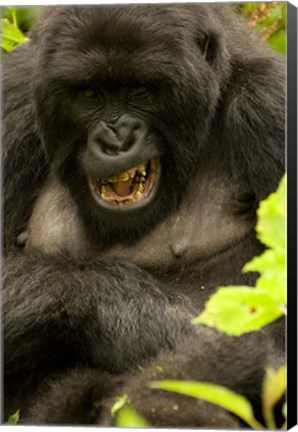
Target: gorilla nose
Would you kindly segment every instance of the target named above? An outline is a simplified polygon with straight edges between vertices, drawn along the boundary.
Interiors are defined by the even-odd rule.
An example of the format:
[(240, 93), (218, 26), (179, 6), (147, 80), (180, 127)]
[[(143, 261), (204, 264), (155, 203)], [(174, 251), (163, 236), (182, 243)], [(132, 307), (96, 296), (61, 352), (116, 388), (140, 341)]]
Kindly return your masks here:
[(88, 147), (98, 156), (102, 155), (117, 156), (122, 152), (126, 152), (134, 147), (138, 147), (140, 143), (142, 143), (146, 133), (146, 125), (142, 120), (134, 118), (126, 114), (121, 117), (118, 120), (115, 124), (109, 124), (103, 121), (101, 121), (91, 133), (88, 140)]

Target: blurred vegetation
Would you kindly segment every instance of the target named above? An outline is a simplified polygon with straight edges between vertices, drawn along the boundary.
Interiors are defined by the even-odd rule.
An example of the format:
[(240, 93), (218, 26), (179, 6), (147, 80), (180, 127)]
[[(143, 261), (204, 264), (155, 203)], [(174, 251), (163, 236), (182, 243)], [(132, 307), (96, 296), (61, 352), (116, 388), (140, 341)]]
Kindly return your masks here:
[(25, 35), (28, 31), (34, 22), (37, 16), (39, 9), (38, 7), (16, 7), (11, 6), (11, 7), (2, 7), (1, 32), (1, 47), (3, 52), (9, 52), (16, 48), (20, 44), (24, 43), (29, 40)]
[(20, 30), (24, 33), (28, 31), (34, 22), (38, 14), (40, 8), (36, 6), (20, 6), (16, 7), (2, 7), (2, 18), (7, 20), (12, 23), (14, 22), (14, 14), (16, 15), (17, 25)]
[(17, 411), (17, 412), (10, 416), (5, 424), (8, 425), (14, 425), (18, 424), (20, 417), (20, 410)]
[[(268, 43), (273, 49), (282, 54), (286, 54), (286, 19), (287, 5), (285, 2), (249, 3), (251, 2), (233, 5), (237, 12), (247, 20), (248, 26), (256, 29), (262, 39)], [(11, 51), (20, 43), (24, 42), (28, 39), (20, 38), (20, 32), (14, 33), (14, 27), (19, 29), (22, 33), (26, 33), (32, 25), (41, 7), (33, 6), (20, 6), (16, 7), (2, 7), (2, 48), (5, 51)]]
[(236, 6), (237, 12), (241, 14), (248, 23), (248, 26), (257, 30), (262, 40), (266, 41), (272, 48), (282, 54), (286, 54), (286, 26), (287, 4), (284, 2), (269, 2), (265, 3), (243, 3)]

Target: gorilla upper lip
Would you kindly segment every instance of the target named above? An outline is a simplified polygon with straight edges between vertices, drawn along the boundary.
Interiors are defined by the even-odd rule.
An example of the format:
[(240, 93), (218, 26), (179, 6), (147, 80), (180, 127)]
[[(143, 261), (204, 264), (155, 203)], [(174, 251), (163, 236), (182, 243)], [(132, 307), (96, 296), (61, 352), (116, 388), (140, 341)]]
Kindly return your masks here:
[(144, 162), (118, 174), (105, 179), (93, 176), (89, 179), (89, 184), (94, 197), (99, 204), (107, 207), (120, 208), (134, 206), (147, 199), (157, 187), (160, 171), (160, 163), (159, 158), (153, 158)]

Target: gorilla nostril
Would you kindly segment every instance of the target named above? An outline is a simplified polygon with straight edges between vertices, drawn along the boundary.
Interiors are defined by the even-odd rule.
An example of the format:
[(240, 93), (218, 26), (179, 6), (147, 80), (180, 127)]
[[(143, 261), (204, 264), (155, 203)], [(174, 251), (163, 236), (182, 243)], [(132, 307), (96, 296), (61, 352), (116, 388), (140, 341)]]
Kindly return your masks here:
[(116, 139), (112, 139), (106, 136), (102, 136), (101, 134), (94, 136), (92, 142), (93, 140), (93, 146), (97, 148), (103, 153), (107, 155), (114, 156), (118, 155), (120, 151), (121, 147), (121, 143)]
[(137, 140), (137, 139), (134, 132), (132, 132), (127, 138), (122, 146), (122, 150), (125, 151), (129, 150), (135, 143)]
[(115, 156), (119, 154), (119, 149), (114, 147), (108, 146), (105, 144), (101, 144), (100, 146), (103, 153), (104, 153), (110, 156)]
[(95, 130), (94, 129), (89, 138), (89, 148), (97, 154), (100, 153), (112, 156), (118, 155), (121, 148), (121, 143), (118, 138), (115, 128), (113, 126), (102, 121), (98, 125)]

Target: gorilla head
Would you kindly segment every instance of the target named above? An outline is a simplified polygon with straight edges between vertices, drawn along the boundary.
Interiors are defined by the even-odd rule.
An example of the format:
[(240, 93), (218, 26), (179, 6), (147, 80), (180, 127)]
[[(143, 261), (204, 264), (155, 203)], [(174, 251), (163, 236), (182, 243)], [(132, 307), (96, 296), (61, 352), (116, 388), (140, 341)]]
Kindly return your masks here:
[(42, 139), (53, 168), (62, 182), (66, 183), (79, 207), (87, 226), (92, 227), (92, 238), (100, 238), (101, 243), (115, 241), (134, 241), (176, 209), (182, 198), (192, 174), (196, 169), (202, 147), (206, 144), (206, 139), (228, 68), (223, 47), (217, 57), (218, 40), (212, 30), (207, 8), (169, 7), (90, 7), (54, 8), (48, 20), (46, 16), (32, 34), (32, 41), (39, 45), (38, 65), (33, 87), (39, 126)]

